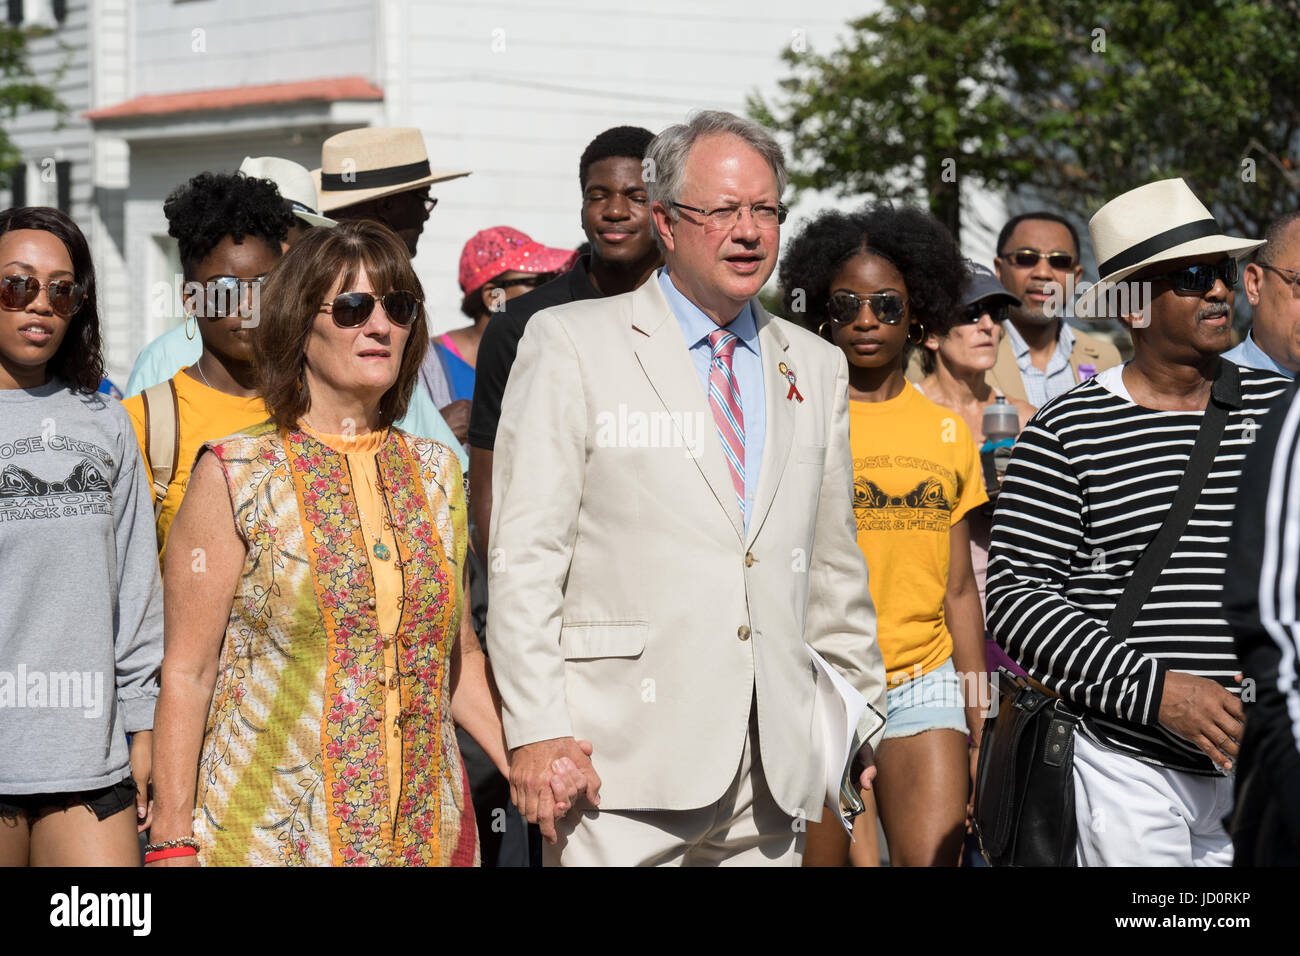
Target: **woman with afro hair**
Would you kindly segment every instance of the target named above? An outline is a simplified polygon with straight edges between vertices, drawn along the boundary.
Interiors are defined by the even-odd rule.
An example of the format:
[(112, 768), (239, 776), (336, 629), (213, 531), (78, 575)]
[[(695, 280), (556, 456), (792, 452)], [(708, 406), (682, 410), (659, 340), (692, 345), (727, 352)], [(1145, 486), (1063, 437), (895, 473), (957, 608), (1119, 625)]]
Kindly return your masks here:
[(268, 419), (268, 413), (256, 389), (250, 337), (259, 320), (260, 282), (282, 256), (282, 245), (295, 221), (273, 181), (204, 171), (173, 191), (163, 204), (170, 235), (178, 241), (184, 281), (183, 294), (187, 335), (203, 340), (200, 358), (167, 381), (125, 401), (153, 484), (159, 552), (164, 552), (167, 534), (188, 485), (192, 463), (201, 445)]
[[(967, 513), (987, 500), (977, 448), (962, 418), (930, 401), (905, 379), (906, 356), (931, 332), (946, 332), (958, 308), (963, 263), (954, 239), (936, 219), (916, 207), (878, 202), (853, 213), (825, 212), (810, 221), (785, 251), (780, 276), (786, 310), (844, 352), (849, 367), (850, 441), (854, 462), (854, 506), (859, 544), (868, 562), (870, 591), (877, 611), (877, 633), (887, 673), (887, 727), (876, 753), (878, 776), (866, 802), (874, 794), (893, 865), (958, 865), (968, 818), (968, 801), (983, 717), (970, 675), (984, 683), (984, 626), (971, 564)], [(843, 865), (849, 848), (842, 829), (833, 821), (809, 826), (804, 865)], [(875, 814), (866, 813), (855, 824), (854, 864), (875, 865)]]

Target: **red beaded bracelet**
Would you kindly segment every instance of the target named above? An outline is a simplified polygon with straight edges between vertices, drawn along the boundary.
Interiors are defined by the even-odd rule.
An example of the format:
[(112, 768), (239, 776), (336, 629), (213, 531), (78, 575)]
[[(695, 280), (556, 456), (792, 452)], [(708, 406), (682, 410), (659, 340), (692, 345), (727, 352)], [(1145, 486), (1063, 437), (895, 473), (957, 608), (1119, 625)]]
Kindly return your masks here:
[(171, 858), (186, 856), (197, 856), (199, 852), (195, 848), (187, 846), (182, 846), (163, 850), (152, 851), (145, 854), (144, 863), (149, 863)]

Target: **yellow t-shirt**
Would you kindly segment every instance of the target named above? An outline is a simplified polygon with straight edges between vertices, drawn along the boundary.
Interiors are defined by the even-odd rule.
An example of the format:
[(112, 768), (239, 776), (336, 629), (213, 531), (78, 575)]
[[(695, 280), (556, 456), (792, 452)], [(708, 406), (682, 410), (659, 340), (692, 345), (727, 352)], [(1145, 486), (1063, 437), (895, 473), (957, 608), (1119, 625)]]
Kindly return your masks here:
[[(181, 370), (173, 378), (176, 387), (179, 416), (179, 450), (174, 477), (170, 483), (157, 522), (157, 531), (160, 559), (164, 553), (167, 534), (179, 508), (200, 446), (205, 442), (219, 439), (264, 421), (270, 416), (261, 398), (233, 396), (207, 386)], [(153, 481), (147, 446), (143, 397), (136, 395), (125, 400), (123, 404), (130, 416), (146, 464), (146, 476)]]
[(869, 566), (869, 587), (877, 612), (878, 638), (890, 687), (928, 672), (952, 656), (952, 638), (943, 616), (949, 571), (951, 527), (975, 507), (987, 501), (977, 447), (965, 422), (955, 413), (932, 402), (908, 383), (898, 397), (882, 402), (850, 401), (850, 439), (854, 463), (854, 504), (858, 541)]

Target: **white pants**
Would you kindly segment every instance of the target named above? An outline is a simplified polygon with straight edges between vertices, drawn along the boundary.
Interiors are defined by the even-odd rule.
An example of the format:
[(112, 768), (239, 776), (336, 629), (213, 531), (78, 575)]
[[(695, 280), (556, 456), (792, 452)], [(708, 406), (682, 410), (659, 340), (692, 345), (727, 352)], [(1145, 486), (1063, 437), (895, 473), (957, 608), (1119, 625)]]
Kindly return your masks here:
[(720, 800), (704, 808), (691, 810), (593, 811), (573, 812), (557, 823), (558, 843), (543, 845), (543, 866), (799, 866), (806, 833), (806, 821), (789, 816), (776, 804), (765, 782), (758, 745), (756, 711), (752, 709), (749, 728), (736, 777)]
[(1157, 767), (1093, 742), (1081, 731), (1075, 735), (1074, 782), (1078, 828), (1078, 861), (1080, 866), (1231, 866), (1233, 853), (1231, 841), (1222, 822), (1233, 806), (1233, 779), (1228, 777), (1199, 775)]

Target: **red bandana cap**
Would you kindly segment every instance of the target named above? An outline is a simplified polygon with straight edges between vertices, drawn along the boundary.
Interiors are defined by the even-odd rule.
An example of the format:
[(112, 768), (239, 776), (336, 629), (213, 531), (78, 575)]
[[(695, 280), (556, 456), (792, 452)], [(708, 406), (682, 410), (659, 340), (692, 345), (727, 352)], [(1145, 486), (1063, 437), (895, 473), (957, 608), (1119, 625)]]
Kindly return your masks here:
[(459, 264), (459, 284), (463, 294), (469, 294), (503, 273), (513, 271), (534, 274), (543, 274), (569, 270), (577, 255), (575, 251), (545, 247), (520, 231), (504, 225), (483, 230), (475, 234), (464, 246)]

